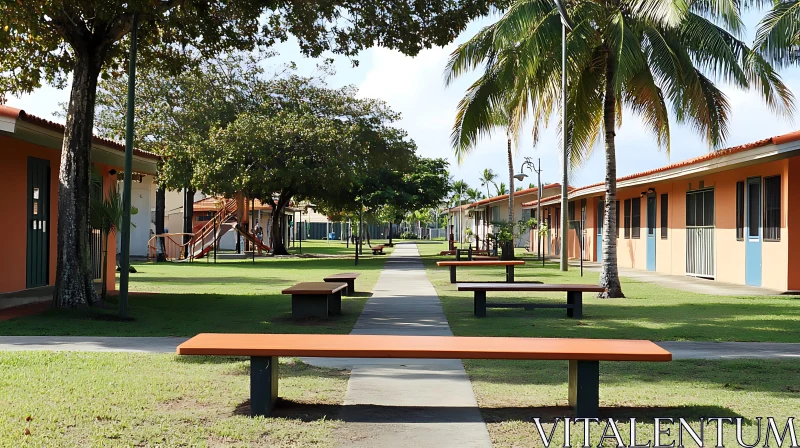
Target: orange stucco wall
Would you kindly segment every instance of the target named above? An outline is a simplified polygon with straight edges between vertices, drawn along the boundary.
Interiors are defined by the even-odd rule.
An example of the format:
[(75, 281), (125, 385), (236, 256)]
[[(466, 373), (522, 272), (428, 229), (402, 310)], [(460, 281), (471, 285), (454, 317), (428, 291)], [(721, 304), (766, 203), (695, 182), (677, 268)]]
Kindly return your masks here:
[(60, 155), (58, 151), (44, 147), (17, 140), (7, 136), (0, 136), (0, 189), (3, 193), (5, 214), (0, 221), (0, 238), (3, 238), (3, 255), (0, 259), (0, 293), (22, 290), (26, 288), (27, 226), (27, 202), (28, 196), (27, 187), (28, 157), (31, 156), (50, 161), (50, 235), (49, 283), (54, 284), (56, 265), (56, 237), (58, 176)]
[[(3, 239), (3, 255), (0, 259), (0, 293), (17, 291), (26, 289), (27, 229), (27, 201), (28, 197), (27, 184), (28, 160), (29, 156), (50, 161), (50, 215), (49, 254), (49, 285), (54, 284), (56, 271), (58, 177), (60, 162), (60, 151), (22, 141), (6, 136), (0, 136), (0, 190), (4, 195), (4, 215), (0, 222), (0, 235)], [(107, 266), (110, 290), (114, 288), (115, 268), (115, 235), (111, 235), (109, 246), (109, 262)], [(109, 167), (98, 165), (97, 169), (107, 177), (104, 181), (107, 190), (115, 182), (108, 173)]]
[[(781, 241), (763, 241), (762, 246), (762, 287), (781, 290), (800, 289), (800, 241), (793, 241), (788, 230), (791, 221), (795, 230), (800, 224), (800, 211), (795, 217), (789, 206), (789, 198), (800, 194), (800, 174), (796, 180), (790, 177), (792, 173), (800, 173), (800, 156), (696, 177), (618, 189), (617, 196), (621, 210), (620, 214), (618, 246), (618, 263), (620, 267), (646, 269), (647, 257), (646, 225), (647, 201), (641, 194), (649, 188), (654, 188), (656, 195), (656, 271), (664, 274), (685, 275), (686, 251), (686, 191), (698, 188), (701, 180), (705, 188), (714, 187), (715, 197), (715, 256), (716, 280), (740, 284), (745, 284), (745, 242), (736, 240), (736, 182), (752, 177), (781, 176)], [(641, 229), (639, 238), (624, 238), (624, 200), (641, 197)], [(596, 255), (597, 234), (596, 229), (596, 196), (587, 198), (587, 259), (598, 261)], [(661, 239), (661, 196), (668, 193), (668, 230), (666, 239)], [(570, 242), (570, 258), (577, 258), (576, 243)], [(575, 202), (576, 215), (581, 207), (579, 198)], [(571, 231), (570, 240), (575, 235)]]

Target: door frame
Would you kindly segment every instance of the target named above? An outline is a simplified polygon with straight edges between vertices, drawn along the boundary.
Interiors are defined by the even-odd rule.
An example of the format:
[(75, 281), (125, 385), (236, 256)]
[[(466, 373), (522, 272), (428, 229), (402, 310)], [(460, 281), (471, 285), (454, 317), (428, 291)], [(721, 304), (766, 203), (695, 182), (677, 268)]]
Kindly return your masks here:
[[(763, 232), (763, 182), (761, 177), (750, 177), (745, 180), (745, 233), (744, 237), (745, 243), (745, 284), (751, 286), (761, 286), (762, 282), (762, 254)], [(756, 209), (758, 216), (756, 220), (758, 228), (757, 235), (751, 237), (751, 215), (750, 190), (752, 184), (758, 187), (758, 203), (756, 204)]]
[(602, 256), (603, 242), (603, 232), (605, 209), (604, 211), (605, 203), (605, 196), (601, 196), (597, 198), (596, 205), (597, 209), (595, 214), (596, 218), (596, 261), (601, 262), (603, 258)]
[[(51, 200), (51, 171), (50, 160), (29, 156), (26, 167), (27, 187), (25, 216), (26, 228), (26, 289), (38, 287), (48, 286), (50, 282), (50, 242), (51, 218), (50, 214)], [(44, 174), (40, 181), (38, 188), (39, 198), (33, 198), (34, 181), (31, 171), (37, 171), (43, 168)], [(43, 277), (43, 281), (39, 282), (34, 277), (34, 264), (39, 265), (42, 270), (37, 275)], [(34, 200), (38, 201), (36, 206), (38, 219), (34, 219), (33, 208)], [(32, 257), (38, 253), (42, 260), (36, 260)]]
[(655, 271), (657, 266), (656, 259), (656, 236), (658, 199), (654, 190), (647, 193), (646, 200), (646, 248), (647, 252), (646, 259), (646, 270), (651, 271)]

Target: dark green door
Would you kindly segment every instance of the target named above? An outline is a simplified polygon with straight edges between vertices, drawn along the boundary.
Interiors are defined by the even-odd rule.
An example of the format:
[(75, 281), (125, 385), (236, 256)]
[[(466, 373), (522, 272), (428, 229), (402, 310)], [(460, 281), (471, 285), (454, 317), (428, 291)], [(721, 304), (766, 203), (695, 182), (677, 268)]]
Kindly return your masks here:
[(27, 266), (26, 287), (30, 288), (48, 285), (49, 277), (49, 248), (50, 218), (49, 214), (50, 202), (50, 168), (49, 161), (32, 157), (28, 157), (27, 192)]

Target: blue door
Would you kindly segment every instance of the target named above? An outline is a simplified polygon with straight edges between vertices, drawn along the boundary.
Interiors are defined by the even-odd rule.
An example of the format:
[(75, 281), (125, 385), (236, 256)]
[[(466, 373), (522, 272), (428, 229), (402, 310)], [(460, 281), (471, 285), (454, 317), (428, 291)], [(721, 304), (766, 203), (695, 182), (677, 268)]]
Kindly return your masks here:
[(649, 193), (647, 197), (647, 214), (646, 218), (647, 230), (646, 234), (647, 254), (647, 260), (646, 267), (648, 271), (656, 271), (656, 207), (657, 205), (655, 193)]
[(749, 178), (746, 183), (745, 228), (745, 280), (747, 285), (756, 286), (761, 286), (762, 266), (762, 258), (761, 193), (761, 178)]
[(597, 233), (596, 244), (597, 249), (596, 254), (596, 261), (598, 262), (602, 261), (602, 244), (603, 232), (604, 210), (604, 198), (602, 196), (598, 198), (596, 206), (597, 210), (596, 217), (597, 215), (596, 224)]

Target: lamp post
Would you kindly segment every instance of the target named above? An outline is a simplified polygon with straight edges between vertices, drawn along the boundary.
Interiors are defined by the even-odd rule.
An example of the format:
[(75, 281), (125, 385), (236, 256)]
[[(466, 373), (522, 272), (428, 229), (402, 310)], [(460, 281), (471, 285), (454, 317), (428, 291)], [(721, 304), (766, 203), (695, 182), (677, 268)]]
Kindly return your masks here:
[(538, 166), (534, 164), (531, 157), (525, 157), (525, 159), (521, 166), (519, 174), (514, 175), (515, 180), (522, 182), (525, 177), (527, 177), (523, 170), (527, 167), (532, 171), (536, 172), (537, 176), (537, 209), (536, 213), (537, 217), (537, 253), (538, 259), (542, 259), (541, 242), (541, 236), (539, 232), (541, 224), (541, 206), (540, 202), (542, 197), (541, 172), (541, 159), (537, 158)]
[(569, 152), (567, 140), (567, 78), (566, 37), (568, 31), (572, 31), (573, 26), (568, 16), (564, 0), (555, 0), (562, 24), (562, 116), (562, 170), (561, 197), (561, 219), (560, 226), (561, 230), (560, 253), (560, 267), (561, 271), (568, 271), (567, 245), (568, 219), (567, 213), (568, 209), (568, 174)]

